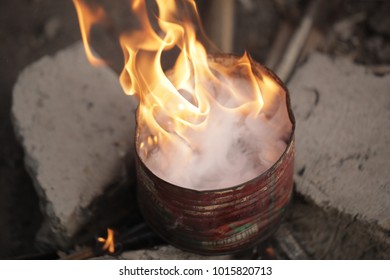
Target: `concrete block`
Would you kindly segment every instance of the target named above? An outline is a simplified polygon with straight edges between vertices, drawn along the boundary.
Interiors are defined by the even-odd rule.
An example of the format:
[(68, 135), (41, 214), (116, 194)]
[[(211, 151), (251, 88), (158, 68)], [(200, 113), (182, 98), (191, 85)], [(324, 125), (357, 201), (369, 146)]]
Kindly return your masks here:
[(102, 194), (106, 187), (120, 179), (125, 170), (125, 159), (132, 156), (134, 137), (135, 119), (134, 112), (136, 103), (124, 94), (119, 84), (117, 75), (107, 68), (95, 68), (88, 63), (81, 43), (77, 43), (52, 57), (44, 57), (25, 69), (21, 74), (14, 88), (13, 97), (13, 111), (15, 129), (21, 140), (25, 153), (25, 163), (35, 184), (46, 219), (43, 225), (54, 246), (66, 247), (71, 244), (71, 240), (82, 224), (86, 223), (90, 217), (89, 208), (92, 202)]
[(373, 75), (363, 67), (343, 59), (333, 59), (321, 54), (313, 54), (303, 66), (296, 72), (288, 86), (290, 90), (294, 112), (297, 120), (296, 139), (296, 172), (295, 179), (299, 193), (310, 199), (323, 208), (332, 208), (385, 232), (390, 230), (390, 91), (390, 75), (381, 77)]

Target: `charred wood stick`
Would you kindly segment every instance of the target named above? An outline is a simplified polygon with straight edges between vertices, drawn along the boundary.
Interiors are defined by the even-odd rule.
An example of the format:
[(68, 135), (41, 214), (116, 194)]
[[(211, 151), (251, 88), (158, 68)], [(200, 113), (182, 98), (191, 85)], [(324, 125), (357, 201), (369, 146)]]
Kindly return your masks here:
[(132, 236), (142, 233), (140, 232), (150, 231), (150, 229), (146, 223), (144, 222), (142, 223), (140, 223), (134, 226), (129, 230), (125, 232), (121, 235), (121, 239), (124, 240), (125, 240), (132, 237), (130, 236)]
[(292, 30), (293, 29), (290, 22), (286, 20), (284, 21), (283, 21), (278, 29), (276, 37), (271, 48), (270, 52), (267, 57), (266, 63), (265, 64), (268, 68), (273, 69), (277, 66), (280, 61), (282, 55), (291, 36)]
[(280, 77), (282, 81), (287, 81), (291, 74), (295, 66), (297, 60), (305, 44), (307, 38), (313, 25), (314, 19), (319, 9), (321, 0), (312, 0), (308, 9), (298, 28), (294, 34), (285, 52), (279, 65), (276, 70), (276, 74)]
[(140, 249), (140, 245), (142, 245), (144, 249), (144, 247), (149, 248), (153, 246), (160, 245), (164, 243), (154, 232), (150, 231), (142, 235), (132, 237), (118, 244), (121, 248), (121, 252), (133, 250), (138, 249)]

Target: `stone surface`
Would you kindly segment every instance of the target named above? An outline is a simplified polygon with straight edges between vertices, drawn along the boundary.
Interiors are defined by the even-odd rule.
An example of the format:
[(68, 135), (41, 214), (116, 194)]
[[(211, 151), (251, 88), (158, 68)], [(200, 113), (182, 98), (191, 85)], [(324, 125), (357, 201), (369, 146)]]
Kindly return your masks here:
[(49, 235), (54, 245), (65, 247), (71, 243), (71, 238), (88, 219), (90, 214), (88, 208), (92, 202), (102, 194), (106, 187), (120, 179), (125, 170), (125, 161), (132, 153), (135, 123), (134, 118), (135, 102), (124, 94), (119, 84), (117, 75), (107, 68), (95, 68), (87, 62), (81, 43), (77, 43), (52, 57), (45, 57), (25, 69), (20, 76), (14, 89), (12, 113), (13, 112), (15, 129), (21, 140), (25, 153), (25, 163), (34, 181), (46, 219), (44, 227), (47, 231), (41, 231)]
[(390, 230), (390, 112), (390, 75), (381, 77), (373, 76), (362, 66), (355, 65), (347, 60), (339, 59), (334, 60), (321, 54), (313, 54), (309, 59), (296, 73), (289, 84), (294, 112), (297, 120), (296, 137), (296, 177), (297, 191), (312, 200), (318, 205), (324, 208), (332, 208), (385, 231)]

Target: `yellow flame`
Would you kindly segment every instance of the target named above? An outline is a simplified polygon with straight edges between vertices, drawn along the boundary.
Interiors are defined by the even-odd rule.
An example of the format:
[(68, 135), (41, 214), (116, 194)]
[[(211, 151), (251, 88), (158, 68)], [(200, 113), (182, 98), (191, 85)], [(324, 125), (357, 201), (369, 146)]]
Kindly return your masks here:
[(115, 247), (114, 232), (112, 229), (108, 228), (107, 229), (107, 236), (106, 238), (100, 237), (96, 240), (101, 243), (104, 243), (102, 247), (103, 251), (107, 251), (112, 254), (115, 252)]
[(77, 13), (81, 31), (82, 39), (84, 44), (84, 48), (88, 59), (90, 63), (96, 66), (105, 65), (105, 61), (95, 56), (92, 51), (90, 44), (90, 35), (91, 27), (95, 24), (99, 23), (105, 19), (105, 13), (101, 7), (97, 7), (94, 9), (89, 8), (82, 0), (73, 0)]
[[(254, 73), (253, 64), (246, 52), (240, 59), (224, 64), (217, 60), (209, 59), (206, 50), (196, 36), (196, 30), (203, 29), (192, 22), (191, 15), (196, 17), (196, 23), (200, 22), (196, 5), (194, 0), (155, 0), (158, 8), (158, 14), (154, 26), (149, 17), (147, 4), (145, 0), (132, 0), (129, 6), (139, 23), (137, 29), (121, 34), (120, 43), (123, 50), (125, 62), (123, 70), (120, 76), (120, 82), (126, 94), (131, 95), (136, 94), (140, 101), (138, 112), (138, 123), (139, 127), (147, 128), (147, 136), (139, 144), (139, 149), (144, 150), (145, 154), (156, 146), (163, 150), (169, 146), (174, 148), (176, 140), (185, 141), (191, 149), (195, 149), (189, 135), (194, 132), (207, 128), (207, 120), (213, 107), (235, 114), (250, 115), (257, 116), (261, 111), (265, 103), (272, 100), (273, 93), (281, 87), (272, 79), (267, 77), (268, 73)], [(105, 13), (99, 8), (93, 11), (80, 0), (74, 0), (78, 12), (82, 35), (84, 41), (87, 54), (90, 59), (92, 53), (89, 40), (89, 34), (92, 25), (105, 18)], [(164, 71), (161, 63), (163, 52), (177, 48), (179, 52), (173, 67), (168, 72)], [(242, 76), (247, 83), (244, 87), (231, 78)], [(234, 101), (224, 104), (225, 95)], [(263, 91), (269, 91), (264, 96)], [(187, 13), (183, 12), (183, 5)]]

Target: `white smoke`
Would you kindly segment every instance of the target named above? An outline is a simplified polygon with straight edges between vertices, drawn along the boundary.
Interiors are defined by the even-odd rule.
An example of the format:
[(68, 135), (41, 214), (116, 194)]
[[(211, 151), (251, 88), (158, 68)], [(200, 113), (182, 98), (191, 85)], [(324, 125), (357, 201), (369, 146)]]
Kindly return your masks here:
[[(264, 92), (265, 103), (260, 113), (256, 117), (252, 114), (233, 114), (228, 110), (223, 109), (215, 104), (211, 104), (210, 114), (208, 118), (207, 129), (198, 131), (189, 131), (186, 137), (190, 140), (191, 146), (178, 136), (173, 135), (176, 139), (174, 146), (164, 148), (165, 153), (161, 149), (156, 148), (146, 154), (139, 152), (141, 158), (148, 168), (157, 176), (173, 184), (186, 188), (198, 190), (213, 190), (227, 188), (244, 183), (260, 175), (272, 166), (281, 156), (286, 148), (286, 143), (290, 137), (292, 125), (288, 115), (286, 103), (286, 94), (281, 87), (279, 91), (269, 96)], [(221, 105), (237, 103), (232, 99), (226, 98), (226, 94), (218, 94)], [(247, 87), (243, 79), (234, 81), (235, 85), (240, 84), (241, 89)], [(148, 134), (140, 132), (140, 140), (147, 139)]]

